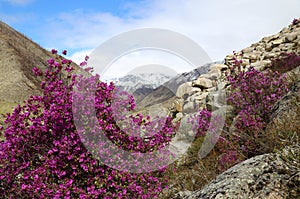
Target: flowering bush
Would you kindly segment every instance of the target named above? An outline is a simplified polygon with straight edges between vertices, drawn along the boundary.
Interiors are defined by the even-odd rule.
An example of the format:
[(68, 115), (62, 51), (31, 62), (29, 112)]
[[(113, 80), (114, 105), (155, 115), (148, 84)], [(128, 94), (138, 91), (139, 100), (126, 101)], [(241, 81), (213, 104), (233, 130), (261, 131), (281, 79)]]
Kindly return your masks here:
[[(159, 170), (146, 173), (133, 173), (111, 168), (94, 157), (92, 152), (86, 149), (91, 146), (101, 151), (98, 153), (105, 153), (105, 147), (102, 143), (97, 141), (99, 134), (95, 130), (101, 129), (106, 137), (117, 146), (125, 151), (133, 151), (143, 153), (151, 151), (156, 151), (168, 144), (173, 134), (173, 127), (170, 119), (166, 118), (159, 128), (153, 130), (152, 136), (146, 138), (142, 136), (128, 135), (119, 128), (113, 114), (118, 108), (124, 107), (128, 110), (134, 109), (134, 101), (129, 95), (121, 104), (113, 107), (113, 103), (117, 104), (118, 99), (114, 101), (115, 88), (112, 83), (108, 84), (99, 81), (99, 75), (86, 77), (73, 74), (74, 68), (71, 61), (58, 56), (56, 50), (52, 50), (57, 59), (52, 58), (48, 60), (48, 70), (44, 71), (34, 67), (33, 71), (36, 76), (40, 76), (45, 80), (40, 84), (43, 91), (43, 96), (31, 96), (23, 106), (17, 106), (12, 113), (7, 115), (6, 128), (0, 130), (0, 134), (4, 133), (5, 141), (0, 142), (0, 189), (1, 195), (10, 198), (123, 198), (156, 198), (166, 186), (166, 179), (161, 177), (165, 169), (161, 164)], [(75, 128), (73, 112), (82, 113), (82, 122), (90, 122), (88, 104), (74, 110), (74, 94), (78, 97), (84, 97), (96, 106), (92, 108), (96, 113), (98, 125), (94, 125), (92, 129), (82, 128)], [(85, 85), (93, 83), (95, 87), (95, 97), (85, 96), (80, 92), (74, 93), (76, 81), (82, 86), (75, 89), (83, 89)], [(154, 126), (149, 117), (137, 116), (131, 116), (131, 122), (140, 127)], [(106, 156), (106, 160), (109, 162), (119, 154), (110, 154), (113, 156)], [(85, 146), (82, 141), (84, 137), (88, 139)], [(61, 74), (66, 74), (66, 79), (60, 79)], [(66, 50), (61, 53), (66, 56)], [(137, 126), (130, 129), (137, 129)]]
[(243, 140), (243, 147), (247, 146), (249, 151), (255, 150), (256, 139), (260, 136), (269, 119), (273, 104), (286, 93), (288, 89), (285, 80), (285, 76), (280, 74), (279, 72), (268, 69), (264, 71), (259, 71), (251, 67), (247, 71), (241, 67), (242, 61), (235, 59), (227, 74), (225, 75), (231, 86), (231, 91), (227, 100), (234, 105), (237, 111), (238, 116), (235, 123), (235, 131), (239, 131), (238, 141)]

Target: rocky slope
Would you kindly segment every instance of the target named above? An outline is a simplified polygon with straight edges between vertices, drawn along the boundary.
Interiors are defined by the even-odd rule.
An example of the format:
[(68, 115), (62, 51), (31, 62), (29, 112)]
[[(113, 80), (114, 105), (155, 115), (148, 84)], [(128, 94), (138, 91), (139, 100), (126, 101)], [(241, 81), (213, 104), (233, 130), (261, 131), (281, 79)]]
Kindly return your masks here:
[[(222, 89), (226, 86), (226, 82), (224, 80), (224, 71), (226, 71), (228, 67), (233, 60), (234, 54), (225, 56), (225, 64), (212, 64), (209, 68), (208, 73), (200, 75), (196, 80), (191, 81), (187, 81), (178, 86), (176, 93), (176, 99), (174, 100), (173, 113), (181, 112), (184, 114), (188, 114), (192, 112), (197, 108), (217, 109), (224, 106), (224, 96), (218, 95), (218, 90)], [(252, 66), (259, 70), (263, 70), (269, 66), (273, 58), (278, 57), (283, 53), (296, 52), (294, 53), (300, 54), (300, 23), (298, 23), (284, 28), (277, 34), (262, 38), (259, 42), (255, 43), (248, 47), (236, 53), (236, 58), (243, 61), (243, 65), (246, 69)]]
[[(255, 67), (257, 69), (263, 69), (269, 66), (272, 58), (278, 57), (281, 53), (286, 52), (294, 52), (300, 55), (300, 26), (299, 22), (294, 25), (290, 25), (284, 28), (278, 33), (274, 35), (268, 36), (263, 38), (258, 42), (253, 44), (249, 47), (246, 48), (237, 53), (237, 58), (242, 60), (247, 69), (250, 65)], [(225, 64), (230, 64), (234, 55), (228, 55), (225, 59)]]
[[(299, 139), (300, 125), (296, 122), (289, 121), (299, 121), (300, 117), (300, 97), (299, 89), (300, 75), (300, 66), (287, 73), (289, 80), (292, 78), (294, 84), (290, 92), (274, 105), (272, 117), (266, 131), (273, 132), (277, 130), (277, 139), (284, 142), (293, 143), (292, 149), (288, 147), (279, 153), (266, 154), (249, 159), (233, 167), (217, 177), (202, 189), (197, 191), (185, 190), (177, 194), (174, 198), (183, 198), (187, 199), (204, 198), (294, 198), (300, 198), (299, 183), (300, 169), (299, 148), (300, 150)], [(288, 53), (293, 52), (300, 55), (300, 21), (283, 29), (277, 34), (263, 38), (258, 42), (238, 52), (234, 55), (230, 55), (226, 56), (224, 64), (216, 64), (211, 66), (207, 74), (200, 75), (196, 80), (186, 82), (179, 86), (174, 103), (175, 120), (179, 120), (194, 112), (196, 107), (205, 108), (214, 111), (225, 107), (227, 110), (227, 115), (231, 113), (230, 107), (224, 103), (224, 94), (217, 91), (228, 89), (227, 83), (224, 79), (224, 73), (233, 60), (234, 56), (242, 60), (246, 71), (251, 65), (259, 70), (263, 70), (270, 66), (272, 59), (278, 57), (283, 53)], [(280, 134), (286, 134), (290, 132), (296, 132), (291, 136), (289, 141), (281, 140)], [(286, 130), (283, 132), (278, 132), (280, 128)], [(274, 145), (278, 141), (274, 140)]]
[(39, 80), (33, 75), (32, 71), (32, 67), (38, 66), (45, 70), (47, 65), (46, 66), (46, 61), (51, 55), (51, 53), (40, 47), (40, 46), (2, 22), (0, 22), (0, 69), (1, 73), (0, 78), (0, 99), (4, 101), (11, 102), (20, 102), (28, 98), (30, 95), (39, 93)]

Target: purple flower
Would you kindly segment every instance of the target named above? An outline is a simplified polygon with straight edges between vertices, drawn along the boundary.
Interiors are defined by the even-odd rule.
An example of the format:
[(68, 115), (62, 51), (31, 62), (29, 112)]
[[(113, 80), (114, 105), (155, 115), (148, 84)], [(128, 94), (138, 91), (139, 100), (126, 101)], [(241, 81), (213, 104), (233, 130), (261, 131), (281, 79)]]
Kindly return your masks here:
[(63, 59), (62, 62), (62, 64), (67, 64), (69, 61), (65, 59)]
[(58, 51), (56, 49), (52, 49), (51, 52), (53, 54), (57, 54)]
[(87, 65), (87, 63), (88, 62), (84, 61), (80, 63), (81, 68), (82, 67)]
[(49, 58), (51, 59), (47, 60), (47, 63), (50, 65), (54, 64), (55, 61), (54, 58)]
[(295, 18), (294, 20), (293, 18), (292, 25), (294, 25), (298, 24), (299, 20)]

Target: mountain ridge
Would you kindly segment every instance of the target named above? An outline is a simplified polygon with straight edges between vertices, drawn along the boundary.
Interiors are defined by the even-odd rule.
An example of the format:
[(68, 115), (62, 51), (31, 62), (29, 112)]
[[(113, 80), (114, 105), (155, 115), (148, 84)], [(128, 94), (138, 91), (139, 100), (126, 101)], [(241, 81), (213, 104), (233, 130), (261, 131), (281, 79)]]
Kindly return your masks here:
[(46, 60), (52, 56), (50, 52), (42, 48), (41, 46), (34, 42), (24, 35), (18, 32), (3, 22), (0, 22), (0, 59), (1, 57), (0, 68), (1, 73), (0, 80), (0, 99), (5, 101), (14, 102), (20, 102), (26, 99), (33, 94), (38, 94), (40, 91), (39, 87), (40, 79), (34, 76), (31, 69), (35, 66), (43, 70), (47, 68)]

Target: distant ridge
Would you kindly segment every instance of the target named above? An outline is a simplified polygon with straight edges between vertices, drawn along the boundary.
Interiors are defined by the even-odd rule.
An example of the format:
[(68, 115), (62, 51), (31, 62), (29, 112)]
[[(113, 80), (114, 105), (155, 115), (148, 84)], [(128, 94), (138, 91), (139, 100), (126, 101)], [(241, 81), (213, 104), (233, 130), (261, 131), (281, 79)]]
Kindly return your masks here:
[(189, 72), (184, 72), (186, 73), (179, 74), (155, 89), (141, 100), (139, 101), (138, 108), (148, 107), (153, 105), (158, 104), (165, 102), (166, 103), (171, 103), (166, 101), (171, 100), (175, 97), (175, 95), (177, 90), (180, 85), (186, 82), (191, 81), (196, 79), (202, 74), (203, 74), (207, 73), (211, 65), (218, 63), (222, 63), (220, 62), (212, 62), (214, 63), (209, 63), (199, 67)]
[(46, 61), (51, 55), (51, 53), (41, 47), (36, 43), (32, 41), (28, 38), (22, 34), (18, 32), (6, 24), (0, 21), (0, 100), (17, 103), (26, 99), (33, 94), (37, 94), (40, 92), (39, 88), (40, 80), (34, 76), (32, 72), (32, 68), (36, 66), (43, 70), (47, 67)]

